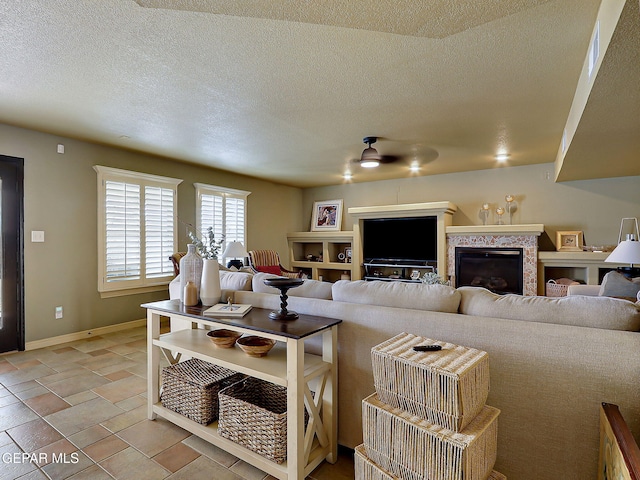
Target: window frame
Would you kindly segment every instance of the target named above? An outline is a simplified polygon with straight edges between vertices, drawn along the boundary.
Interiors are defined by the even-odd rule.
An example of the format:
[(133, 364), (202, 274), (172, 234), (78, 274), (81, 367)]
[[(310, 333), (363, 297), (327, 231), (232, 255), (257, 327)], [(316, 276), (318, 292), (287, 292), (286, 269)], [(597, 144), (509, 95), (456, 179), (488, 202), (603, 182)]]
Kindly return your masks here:
[[(164, 276), (146, 277), (146, 233), (145, 210), (145, 187), (156, 187), (173, 190), (173, 249), (175, 253), (178, 242), (178, 185), (184, 180), (138, 172), (96, 165), (92, 168), (97, 172), (98, 222), (97, 236), (98, 250), (98, 290), (103, 298), (135, 294), (163, 290), (174, 277), (173, 272)], [(107, 277), (106, 236), (107, 231), (106, 220), (106, 181), (132, 184), (140, 186), (140, 277), (135, 279), (117, 280), (108, 281)]]
[(220, 196), (224, 199), (222, 208), (223, 214), (223, 219), (222, 223), (225, 236), (225, 239), (221, 247), (218, 258), (222, 259), (222, 254), (229, 240), (226, 234), (226, 198), (238, 198), (244, 200), (244, 213), (243, 236), (242, 243), (246, 250), (247, 227), (248, 196), (252, 193), (248, 191), (200, 183), (194, 183), (196, 194), (196, 230), (204, 234), (207, 227), (203, 227), (201, 223), (202, 215), (202, 195), (209, 195)]

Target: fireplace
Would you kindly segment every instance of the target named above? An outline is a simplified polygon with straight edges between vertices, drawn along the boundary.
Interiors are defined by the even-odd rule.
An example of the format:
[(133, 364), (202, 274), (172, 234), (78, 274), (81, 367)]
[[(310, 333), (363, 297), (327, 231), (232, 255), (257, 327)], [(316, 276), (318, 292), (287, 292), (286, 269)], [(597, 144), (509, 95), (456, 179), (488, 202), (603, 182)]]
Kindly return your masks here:
[(455, 247), (455, 286), (477, 286), (486, 288), (496, 293), (501, 294), (513, 293), (523, 295), (523, 248), (507, 248), (497, 247), (493, 248)]

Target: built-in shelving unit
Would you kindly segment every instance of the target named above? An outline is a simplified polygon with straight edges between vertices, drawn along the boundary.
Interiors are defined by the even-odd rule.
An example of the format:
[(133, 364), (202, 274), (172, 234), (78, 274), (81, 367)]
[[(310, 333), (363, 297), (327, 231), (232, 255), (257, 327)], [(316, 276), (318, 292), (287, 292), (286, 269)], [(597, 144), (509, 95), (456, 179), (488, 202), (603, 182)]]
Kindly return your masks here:
[[(447, 272), (447, 250), (446, 231), (452, 224), (453, 215), (457, 210), (457, 206), (447, 201), (436, 202), (360, 207), (350, 207), (347, 212), (354, 218), (353, 231), (353, 262), (358, 268), (358, 272), (361, 276), (364, 259), (362, 249), (362, 223), (364, 219), (416, 217), (433, 216), (437, 217), (437, 250), (436, 267), (437, 273), (446, 278)], [(401, 270), (403, 265), (395, 265), (396, 269)], [(394, 232), (390, 232), (391, 237)]]
[(605, 263), (605, 259), (609, 256), (610, 253), (602, 252), (586, 252), (559, 251), (555, 252), (538, 252), (538, 290), (539, 294), (543, 295), (545, 290), (545, 284), (549, 279), (568, 278), (583, 282), (590, 285), (596, 285), (600, 284), (603, 277), (606, 273), (617, 268), (624, 265), (612, 263)]
[[(341, 231), (339, 232), (296, 232), (287, 234), (290, 264), (292, 269), (305, 272), (311, 279), (334, 282), (344, 277), (353, 280), (361, 279), (361, 270), (359, 265), (349, 261), (352, 257), (353, 247), (353, 231)], [(311, 256), (311, 261), (307, 258)]]

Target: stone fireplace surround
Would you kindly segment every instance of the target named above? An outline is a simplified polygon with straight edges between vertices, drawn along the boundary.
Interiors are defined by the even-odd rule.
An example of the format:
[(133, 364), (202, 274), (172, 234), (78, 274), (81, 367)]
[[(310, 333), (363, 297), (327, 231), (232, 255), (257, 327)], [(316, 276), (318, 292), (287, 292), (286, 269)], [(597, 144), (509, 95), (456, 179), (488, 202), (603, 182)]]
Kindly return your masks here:
[(526, 224), (524, 225), (491, 225), (469, 226), (450, 226), (446, 228), (447, 246), (447, 255), (448, 275), (455, 285), (455, 247), (490, 248), (506, 247), (523, 249), (523, 292), (525, 296), (537, 295), (537, 270), (538, 238), (544, 230), (544, 226), (540, 224)]

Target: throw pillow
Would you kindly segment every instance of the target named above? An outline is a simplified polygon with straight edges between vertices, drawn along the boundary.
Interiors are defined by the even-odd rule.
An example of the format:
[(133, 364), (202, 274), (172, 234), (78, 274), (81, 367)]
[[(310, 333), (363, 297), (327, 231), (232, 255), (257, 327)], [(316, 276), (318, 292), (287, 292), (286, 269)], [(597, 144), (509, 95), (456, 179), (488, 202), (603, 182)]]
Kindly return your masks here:
[(600, 296), (615, 297), (619, 297), (632, 299), (636, 299), (640, 289), (640, 277), (630, 279), (616, 271), (611, 271), (604, 276), (599, 293)]
[(260, 272), (272, 274), (277, 275), (281, 275), (281, 270), (279, 266), (275, 265), (276, 266), (257, 266), (256, 269)]

